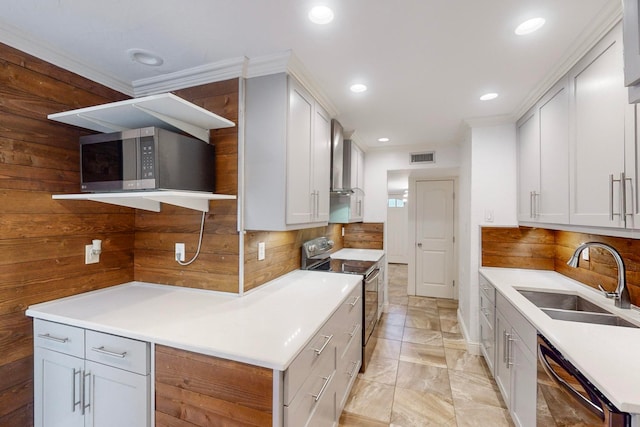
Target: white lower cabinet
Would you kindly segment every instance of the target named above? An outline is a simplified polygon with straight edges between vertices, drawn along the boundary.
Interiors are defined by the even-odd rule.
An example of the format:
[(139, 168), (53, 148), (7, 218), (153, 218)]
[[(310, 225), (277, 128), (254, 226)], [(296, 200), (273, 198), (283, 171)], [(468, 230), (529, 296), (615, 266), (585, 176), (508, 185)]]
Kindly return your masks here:
[(362, 337), (362, 289), (359, 285), (353, 291), (294, 360), (284, 374), (283, 379), (284, 427), (324, 427), (337, 426), (342, 409), (361, 365)]
[(148, 343), (62, 324), (34, 319), (34, 426), (39, 427), (89, 427), (138, 426), (145, 427), (150, 425), (150, 359)]
[(536, 348), (536, 330), (499, 292), (496, 296), (496, 311), (495, 320), (496, 346), (494, 368), (494, 377), (516, 426), (523, 427), (536, 426), (536, 383), (537, 379)]
[(487, 281), (482, 277), (480, 277), (479, 308), (480, 348), (491, 373), (494, 374), (495, 352), (495, 288)]

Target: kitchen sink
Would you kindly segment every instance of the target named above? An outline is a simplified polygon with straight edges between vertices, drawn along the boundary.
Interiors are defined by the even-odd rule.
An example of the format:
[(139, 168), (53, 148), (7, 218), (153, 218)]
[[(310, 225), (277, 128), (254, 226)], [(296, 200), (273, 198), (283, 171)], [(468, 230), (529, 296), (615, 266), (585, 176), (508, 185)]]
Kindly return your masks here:
[(599, 324), (638, 328), (638, 326), (583, 298), (577, 295), (569, 294), (538, 291), (517, 290), (521, 294), (551, 318), (559, 320)]
[(519, 290), (518, 292), (524, 296), (535, 305), (540, 308), (547, 308), (598, 313), (610, 313), (609, 311), (577, 295), (537, 291), (531, 291)]
[(638, 328), (638, 326), (624, 319), (612, 314), (598, 313), (580, 311), (576, 311), (552, 309), (548, 309), (542, 308), (542, 311), (550, 317), (554, 319), (560, 320), (608, 325)]

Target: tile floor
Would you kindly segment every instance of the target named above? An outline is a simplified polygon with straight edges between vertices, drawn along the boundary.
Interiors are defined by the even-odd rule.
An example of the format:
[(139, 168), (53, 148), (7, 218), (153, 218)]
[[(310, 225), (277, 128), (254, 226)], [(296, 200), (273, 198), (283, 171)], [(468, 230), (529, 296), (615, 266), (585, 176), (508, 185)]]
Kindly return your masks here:
[(482, 357), (469, 354), (459, 330), (457, 319), (457, 301), (431, 298), (408, 296), (406, 292), (407, 284), (407, 265), (389, 264), (389, 309), (382, 316), (371, 339), (377, 340), (372, 359), (365, 373), (359, 373), (340, 420), (340, 427), (408, 427), (449, 426), (456, 427), (513, 426), (498, 389)]

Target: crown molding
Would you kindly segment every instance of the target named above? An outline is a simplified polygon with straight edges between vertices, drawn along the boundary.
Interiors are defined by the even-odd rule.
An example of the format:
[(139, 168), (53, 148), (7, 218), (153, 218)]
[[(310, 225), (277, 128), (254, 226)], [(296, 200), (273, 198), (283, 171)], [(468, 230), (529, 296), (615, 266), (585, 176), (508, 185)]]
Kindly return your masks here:
[(499, 115), (483, 117), (472, 117), (464, 119), (464, 123), (470, 128), (484, 127), (499, 126), (509, 124), (515, 124), (516, 120), (516, 116), (511, 114), (506, 115)]
[(131, 84), (104, 73), (96, 69), (85, 63), (75, 60), (62, 51), (47, 43), (38, 40), (30, 36), (24, 32), (3, 22), (0, 26), (0, 40), (7, 45), (83, 77), (130, 96), (134, 96), (134, 91)]
[(599, 19), (595, 20), (580, 33), (576, 39), (576, 41), (568, 50), (564, 60), (556, 67), (534, 88), (513, 113), (516, 120), (522, 116), (557, 82), (568, 73), (571, 68), (610, 31), (622, 20), (622, 2), (609, 2), (598, 16)]
[(224, 80), (241, 77), (245, 75), (248, 61), (247, 57), (238, 57), (186, 69), (174, 72), (148, 78), (132, 81), (135, 97), (158, 94)]

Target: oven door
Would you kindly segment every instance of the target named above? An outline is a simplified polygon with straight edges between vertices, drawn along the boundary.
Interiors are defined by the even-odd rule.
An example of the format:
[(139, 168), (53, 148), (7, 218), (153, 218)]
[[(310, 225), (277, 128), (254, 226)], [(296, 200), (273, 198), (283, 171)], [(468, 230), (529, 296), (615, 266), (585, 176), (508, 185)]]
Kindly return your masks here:
[(618, 410), (569, 362), (543, 337), (538, 335), (538, 359), (537, 426), (552, 426), (617, 427), (626, 427), (631, 426), (631, 415)]
[(377, 312), (378, 308), (379, 279), (380, 269), (376, 268), (364, 278), (364, 328), (363, 345), (366, 345), (375, 327), (378, 316)]

